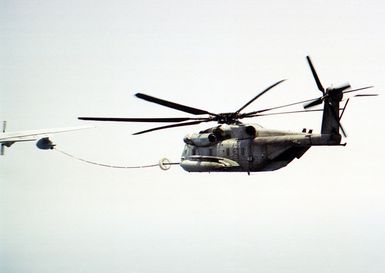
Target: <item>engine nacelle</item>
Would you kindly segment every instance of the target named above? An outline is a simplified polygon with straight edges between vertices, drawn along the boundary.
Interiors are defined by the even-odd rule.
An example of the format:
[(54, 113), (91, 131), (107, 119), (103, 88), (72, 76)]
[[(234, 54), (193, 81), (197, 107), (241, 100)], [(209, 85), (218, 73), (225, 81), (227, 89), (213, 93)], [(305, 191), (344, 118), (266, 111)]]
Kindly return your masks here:
[(219, 141), (218, 140), (214, 133), (204, 133), (202, 134), (190, 134), (185, 137), (184, 140), (185, 143), (191, 145), (199, 147), (205, 147), (210, 146), (214, 144)]
[(37, 141), (36, 146), (40, 149), (46, 150), (53, 149), (55, 145), (48, 137), (44, 138), (43, 138)]
[(246, 126), (245, 130), (246, 134), (253, 138), (257, 137), (256, 136), (256, 130), (254, 126), (248, 125), (250, 126)]

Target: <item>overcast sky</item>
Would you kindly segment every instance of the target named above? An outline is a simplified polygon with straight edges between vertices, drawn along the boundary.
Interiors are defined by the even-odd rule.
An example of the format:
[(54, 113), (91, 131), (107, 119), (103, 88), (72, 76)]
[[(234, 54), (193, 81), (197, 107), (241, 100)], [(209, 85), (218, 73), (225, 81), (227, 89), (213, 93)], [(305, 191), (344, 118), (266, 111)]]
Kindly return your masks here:
[[(77, 116), (110, 116), (121, 117), (186, 116), (180, 112), (136, 99), (133, 94), (141, 92), (213, 112), (235, 111), (263, 89), (280, 79), (288, 79), (246, 109), (254, 110), (316, 97), (320, 95), (305, 59), (310, 54), (324, 86), (349, 82), (355, 88), (371, 85), (376, 87), (368, 92), (382, 94), (375, 98), (358, 98), (350, 102), (342, 122), (348, 134), (347, 147), (313, 147), (299, 160), (276, 172), (248, 174), (190, 174), (175, 166), (165, 173), (159, 169), (122, 170), (98, 167), (71, 159), (55, 151), (40, 151), (31, 143), (16, 143), (0, 160), (0, 272), (15, 273), (75, 273), (79, 272), (178, 273), (246, 272), (285, 273), (383, 273), (385, 266), (385, 192), (383, 164), (385, 50), (385, 3), (378, 0), (338, 1), (169, 1), (132, 0), (128, 1), (38, 1), (0, 0), (0, 120), (8, 120), (8, 131), (93, 124), (95, 129), (52, 136), (60, 150), (100, 163), (129, 166), (156, 163), (162, 156), (179, 161), (185, 135), (216, 124), (207, 124), (160, 131), (140, 136), (131, 136), (134, 132), (149, 128), (152, 124), (89, 123), (78, 121)], [(261, 118), (250, 120), (267, 128), (301, 131), (305, 127), (320, 131), (321, 113)]]

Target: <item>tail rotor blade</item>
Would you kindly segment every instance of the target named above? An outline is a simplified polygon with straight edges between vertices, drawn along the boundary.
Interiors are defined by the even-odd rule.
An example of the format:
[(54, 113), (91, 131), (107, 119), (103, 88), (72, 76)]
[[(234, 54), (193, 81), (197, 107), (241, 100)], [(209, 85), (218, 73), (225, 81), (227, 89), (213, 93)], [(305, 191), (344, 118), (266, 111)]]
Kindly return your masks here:
[(345, 138), (347, 137), (347, 135), (340, 121), (339, 123), (338, 121), (340, 129), (342, 133)]
[[(345, 138), (347, 137), (347, 135), (340, 121), (340, 117), (333, 111), (331, 111), (333, 117), (338, 124), (340, 129), (342, 133)], [(328, 104), (331, 106), (331, 103)]]
[(312, 73), (317, 85), (318, 89), (324, 94), (325, 94), (325, 90), (321, 83), (321, 82), (315, 69), (311, 60), (310, 56), (308, 56), (306, 57)]
[(378, 94), (358, 94), (353, 97), (369, 97), (378, 96)]
[(335, 86), (331, 89), (333, 89), (333, 92), (342, 92), (342, 93), (351, 87), (352, 86), (348, 83), (345, 83), (338, 86)]
[(303, 106), (304, 108), (305, 109), (313, 107), (323, 103), (324, 97), (319, 97), (321, 98), (316, 99), (311, 102), (306, 104)]

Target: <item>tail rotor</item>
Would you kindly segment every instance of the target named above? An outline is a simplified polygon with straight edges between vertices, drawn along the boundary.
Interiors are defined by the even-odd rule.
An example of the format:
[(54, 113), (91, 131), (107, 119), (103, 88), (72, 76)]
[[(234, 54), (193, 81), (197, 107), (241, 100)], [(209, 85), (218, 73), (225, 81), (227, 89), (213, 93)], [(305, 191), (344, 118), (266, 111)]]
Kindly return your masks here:
[[(344, 94), (355, 92), (371, 88), (374, 86), (369, 86), (351, 90), (351, 86), (349, 83), (345, 83), (335, 86), (331, 86), (325, 89), (322, 84), (312, 62), (310, 56), (307, 56), (307, 61), (318, 88), (322, 92), (322, 96), (307, 103), (302, 106), (307, 109), (324, 103), (324, 113), (323, 117), (321, 133), (328, 134), (339, 134), (339, 128), (341, 131), (345, 138), (346, 137), (346, 133), (342, 126), (340, 121), (343, 113), (346, 109), (347, 103), (346, 103), (340, 116), (340, 109), (339, 105), (343, 98)], [(375, 96), (378, 94), (361, 94), (356, 96), (358, 97), (367, 96)]]

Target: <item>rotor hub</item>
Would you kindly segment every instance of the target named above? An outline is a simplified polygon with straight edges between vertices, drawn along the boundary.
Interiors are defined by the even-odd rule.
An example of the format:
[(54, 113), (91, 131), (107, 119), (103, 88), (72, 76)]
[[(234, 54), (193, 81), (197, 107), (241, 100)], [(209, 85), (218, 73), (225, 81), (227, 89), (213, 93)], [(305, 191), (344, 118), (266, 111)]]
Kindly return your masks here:
[(232, 124), (237, 122), (238, 120), (238, 115), (236, 113), (232, 112), (228, 113), (220, 113), (217, 118), (217, 122), (220, 124)]

